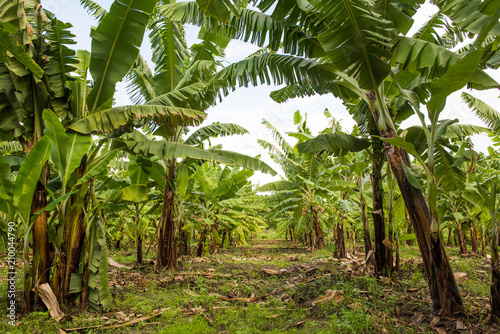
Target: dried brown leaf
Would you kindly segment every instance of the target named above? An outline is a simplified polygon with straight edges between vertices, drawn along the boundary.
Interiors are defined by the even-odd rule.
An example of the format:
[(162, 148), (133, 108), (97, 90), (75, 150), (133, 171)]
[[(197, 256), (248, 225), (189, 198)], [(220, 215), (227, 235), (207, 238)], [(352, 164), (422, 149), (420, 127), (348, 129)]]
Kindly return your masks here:
[(119, 268), (130, 269), (128, 270), (132, 269), (132, 267), (121, 264), (116, 261), (110, 257), (108, 259), (108, 264), (113, 267)]
[(462, 320), (457, 320), (456, 323), (456, 329), (459, 330), (466, 330), (467, 328), (464, 324)]
[(262, 271), (267, 274), (270, 275), (279, 275), (279, 272), (277, 271), (276, 270), (263, 268)]
[(65, 314), (61, 310), (57, 301), (57, 299), (53, 292), (48, 283), (43, 283), (38, 288), (38, 294), (41, 299), (49, 311), (50, 316), (55, 319), (56, 322), (60, 322), (64, 318)]

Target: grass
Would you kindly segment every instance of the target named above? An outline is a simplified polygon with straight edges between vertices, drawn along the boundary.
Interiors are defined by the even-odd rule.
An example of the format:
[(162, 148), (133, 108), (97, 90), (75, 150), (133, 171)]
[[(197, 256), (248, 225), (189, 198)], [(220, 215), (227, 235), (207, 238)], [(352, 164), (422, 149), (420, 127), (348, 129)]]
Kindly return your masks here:
[[(375, 278), (370, 271), (363, 276), (360, 266), (351, 261), (336, 261), (328, 250), (311, 253), (305, 249), (279, 239), (271, 234), (248, 245), (221, 251), (202, 260), (197, 258), (184, 258), (176, 272), (212, 272), (222, 274), (232, 274), (231, 278), (217, 276), (210, 278), (197, 275), (181, 276), (165, 272), (154, 272), (150, 265), (130, 270), (110, 268), (110, 280), (114, 303), (113, 309), (105, 312), (73, 312), (65, 323), (56, 324), (46, 312), (35, 312), (19, 319), (19, 326), (13, 329), (4, 322), (0, 322), (0, 332), (15, 333), (57, 333), (59, 328), (81, 327), (113, 322), (120, 311), (131, 318), (150, 315), (157, 310), (168, 309), (158, 317), (141, 324), (109, 330), (87, 330), (86, 333), (315, 333), (374, 333), (384, 331), (391, 333), (410, 333), (435, 332), (428, 326), (431, 319), (427, 284), (420, 266), (418, 248), (414, 246), (402, 246), (402, 271), (393, 274), (390, 280)], [(490, 330), (485, 324), (488, 311), (489, 281), (489, 265), (485, 259), (474, 257), (456, 258), (457, 249), (451, 248), (446, 250), (452, 257), (451, 262), (455, 273), (465, 273), (457, 282), (463, 294), (468, 316), (462, 318), (463, 322), (474, 333), (486, 333)], [(337, 291), (342, 297), (314, 305), (314, 300), (325, 295), (328, 290)], [(124, 251), (111, 254), (120, 263), (131, 263), (136, 257)], [(225, 298), (242, 298), (268, 296), (251, 302), (224, 300), (221, 296)], [(284, 276), (270, 275), (263, 272), (263, 268), (272, 270), (286, 269)], [(5, 304), (6, 295), (4, 290), (0, 293), (0, 303)], [(421, 313), (423, 321), (417, 323), (412, 320)], [(0, 315), (5, 320), (5, 308), (1, 308)], [(5, 277), (6, 269), (0, 267), (0, 273)], [(22, 282), (18, 282), (18, 291), (22, 291)]]

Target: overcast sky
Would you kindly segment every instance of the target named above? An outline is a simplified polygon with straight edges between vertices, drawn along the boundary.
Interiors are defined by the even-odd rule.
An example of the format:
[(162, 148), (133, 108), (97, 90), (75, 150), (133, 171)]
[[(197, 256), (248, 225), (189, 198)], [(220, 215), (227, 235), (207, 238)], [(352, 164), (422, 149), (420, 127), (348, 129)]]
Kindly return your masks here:
[[(239, 88), (228, 96), (221, 102), (207, 111), (208, 115), (204, 125), (217, 121), (235, 123), (245, 127), (251, 134), (218, 139), (211, 143), (222, 143), (224, 148), (253, 156), (260, 154), (264, 161), (268, 163), (279, 172), (279, 170), (266, 153), (257, 143), (256, 139), (265, 139), (272, 142), (270, 134), (261, 123), (262, 119), (266, 119), (282, 133), (295, 130), (293, 123), (293, 113), (298, 110), (307, 115), (308, 123), (314, 134), (327, 127), (327, 119), (322, 115), (326, 107), (336, 119), (342, 121), (343, 128), (351, 130), (355, 123), (340, 101), (332, 96), (318, 96), (301, 99), (295, 99), (283, 104), (277, 104), (269, 97), (269, 93), (278, 87), (261, 86), (252, 88)], [(74, 27), (72, 31), (76, 36), (77, 46), (74, 48), (90, 50), (90, 27), (97, 24), (75, 0), (44, 0), (41, 5), (55, 14), (57, 18), (63, 21), (72, 23)], [(460, 98), (460, 91), (450, 96), (441, 118), (459, 118), (461, 123), (484, 125), (481, 121), (474, 116)], [(232, 41), (226, 50), (226, 58), (229, 63), (241, 60), (258, 49), (252, 45), (238, 41)], [(493, 106), (497, 106), (499, 95), (498, 90), (483, 92), (468, 92)], [(417, 16), (413, 31), (417, 28), (420, 22), (425, 22), (433, 12), (433, 5), (428, 5), (420, 10)], [(476, 150), (486, 152), (491, 140), (484, 135), (476, 135), (473, 139)], [(120, 82), (116, 99), (117, 105), (131, 104), (125, 91), (124, 84)], [(252, 178), (253, 182), (263, 184), (280, 178), (258, 173)], [(187, 32), (188, 45), (196, 44), (197, 40), (198, 27), (188, 27)], [(150, 59), (149, 43), (146, 37), (140, 52), (146, 59)], [(416, 118), (411, 118), (402, 124), (403, 128), (413, 125), (419, 124)], [(98, 0), (97, 2), (109, 10), (112, 0)], [(500, 73), (489, 72), (496, 80), (500, 82)], [(294, 142), (292, 137), (289, 142)]]

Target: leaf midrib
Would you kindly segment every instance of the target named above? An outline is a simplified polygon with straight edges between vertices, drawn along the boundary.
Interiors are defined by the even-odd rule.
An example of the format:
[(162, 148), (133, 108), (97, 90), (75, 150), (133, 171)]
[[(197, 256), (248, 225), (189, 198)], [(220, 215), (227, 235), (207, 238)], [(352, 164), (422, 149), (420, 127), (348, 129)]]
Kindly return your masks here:
[(99, 83), (97, 92), (91, 112), (95, 111), (104, 83), (104, 78), (106, 77), (110, 63), (112, 58), (118, 41), (122, 30), (124, 25), (127, 20), (128, 15), (135, 0), (131, 0), (127, 7), (125, 12), (120, 23), (119, 28), (114, 35), (115, 37), (111, 46), (111, 50), (109, 54), (108, 60), (106, 62), (105, 67), (103, 71), (103, 74)]

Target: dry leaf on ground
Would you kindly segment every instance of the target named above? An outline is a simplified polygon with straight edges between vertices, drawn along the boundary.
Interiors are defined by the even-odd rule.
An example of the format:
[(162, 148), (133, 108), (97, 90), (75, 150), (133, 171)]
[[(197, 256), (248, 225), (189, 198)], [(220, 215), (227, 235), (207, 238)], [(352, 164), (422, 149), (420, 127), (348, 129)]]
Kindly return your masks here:
[(120, 268), (128, 269), (132, 269), (132, 267), (121, 264), (118, 262), (114, 260), (110, 257), (108, 259), (108, 264), (113, 267)]
[(55, 319), (56, 322), (60, 322), (64, 318), (65, 314), (61, 310), (57, 301), (57, 299), (53, 292), (48, 283), (44, 283), (39, 286), (38, 290), (38, 294), (45, 305), (49, 311), (50, 316)]

